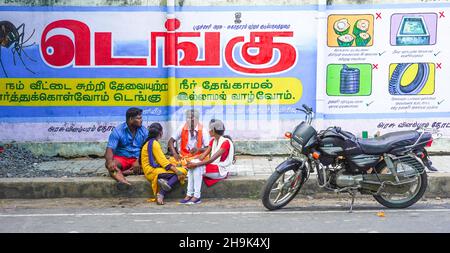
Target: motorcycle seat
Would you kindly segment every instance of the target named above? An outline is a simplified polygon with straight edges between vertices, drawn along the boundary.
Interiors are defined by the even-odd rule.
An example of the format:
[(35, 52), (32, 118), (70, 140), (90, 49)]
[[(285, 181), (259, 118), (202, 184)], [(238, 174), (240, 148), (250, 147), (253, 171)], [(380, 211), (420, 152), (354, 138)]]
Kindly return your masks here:
[(363, 152), (367, 154), (381, 154), (386, 153), (393, 149), (397, 147), (404, 146), (412, 145), (416, 142), (420, 135), (417, 131), (413, 130), (403, 131), (388, 133), (378, 137), (366, 139), (358, 139), (358, 142)]

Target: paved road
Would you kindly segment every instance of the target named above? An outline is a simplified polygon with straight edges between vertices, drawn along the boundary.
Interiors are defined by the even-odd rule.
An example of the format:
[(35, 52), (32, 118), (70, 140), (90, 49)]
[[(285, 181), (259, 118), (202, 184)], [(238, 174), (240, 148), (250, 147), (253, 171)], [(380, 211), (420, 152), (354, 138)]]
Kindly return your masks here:
[[(349, 198), (321, 200), (312, 199), (302, 200), (295, 200), (282, 210), (273, 212), (266, 211), (258, 200), (239, 199), (213, 200), (206, 199), (201, 205), (193, 206), (178, 205), (175, 200), (169, 200), (165, 206), (157, 206), (142, 199), (62, 199), (40, 200), (0, 200), (0, 232), (47, 232), (70, 233), (99, 232), (171, 232), (192, 233), (237, 232), (241, 233), (254, 232), (259, 233), (270, 232), (274, 233), (285, 232), (289, 233), (316, 232), (337, 232), (366, 233), (389, 232), (450, 232), (450, 199), (436, 200), (423, 200), (408, 209), (398, 210), (386, 209), (377, 203), (367, 198), (360, 198), (356, 200), (353, 214), (348, 212)], [(380, 212), (384, 212), (384, 217), (380, 217)]]

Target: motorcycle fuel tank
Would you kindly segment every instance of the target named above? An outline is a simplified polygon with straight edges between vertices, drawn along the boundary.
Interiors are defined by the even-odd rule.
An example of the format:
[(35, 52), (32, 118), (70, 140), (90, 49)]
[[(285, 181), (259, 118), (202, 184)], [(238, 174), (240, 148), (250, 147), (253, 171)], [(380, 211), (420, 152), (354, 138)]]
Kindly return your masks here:
[(342, 139), (338, 137), (329, 136), (324, 138), (320, 141), (319, 149), (324, 155), (329, 156), (342, 156), (346, 153), (344, 153), (345, 141)]

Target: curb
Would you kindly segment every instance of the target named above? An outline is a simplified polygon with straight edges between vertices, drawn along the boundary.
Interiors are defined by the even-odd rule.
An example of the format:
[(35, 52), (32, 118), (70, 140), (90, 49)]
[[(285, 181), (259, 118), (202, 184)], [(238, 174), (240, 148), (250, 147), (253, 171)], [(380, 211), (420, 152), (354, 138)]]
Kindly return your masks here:
[[(105, 198), (118, 197), (141, 198), (148, 198), (153, 196), (150, 186), (146, 179), (140, 176), (131, 176), (127, 178), (133, 186), (128, 189), (118, 189), (117, 184), (111, 178), (103, 177), (75, 178), (0, 178), (0, 199), (29, 199), (52, 198)], [(202, 197), (207, 198), (243, 198), (258, 199), (262, 188), (268, 177), (241, 177), (237, 176), (220, 182), (210, 188), (203, 185), (202, 190)], [(429, 175), (428, 180), (428, 187), (425, 197), (433, 198), (435, 197), (446, 198), (450, 198), (450, 173), (434, 173)], [(314, 196), (318, 196), (326, 198), (334, 198), (342, 196), (329, 191), (324, 190), (318, 187), (316, 178), (312, 175), (300, 192), (300, 195)], [(184, 197), (185, 191), (185, 186), (177, 186), (166, 198), (180, 198)]]

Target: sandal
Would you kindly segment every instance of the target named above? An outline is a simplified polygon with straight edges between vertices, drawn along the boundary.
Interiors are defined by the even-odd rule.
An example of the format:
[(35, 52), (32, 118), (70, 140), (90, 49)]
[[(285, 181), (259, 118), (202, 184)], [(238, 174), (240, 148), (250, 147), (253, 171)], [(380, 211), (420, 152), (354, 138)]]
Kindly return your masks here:
[(158, 193), (157, 195), (157, 199), (156, 201), (157, 205), (162, 205), (166, 204), (164, 202), (164, 196)]

